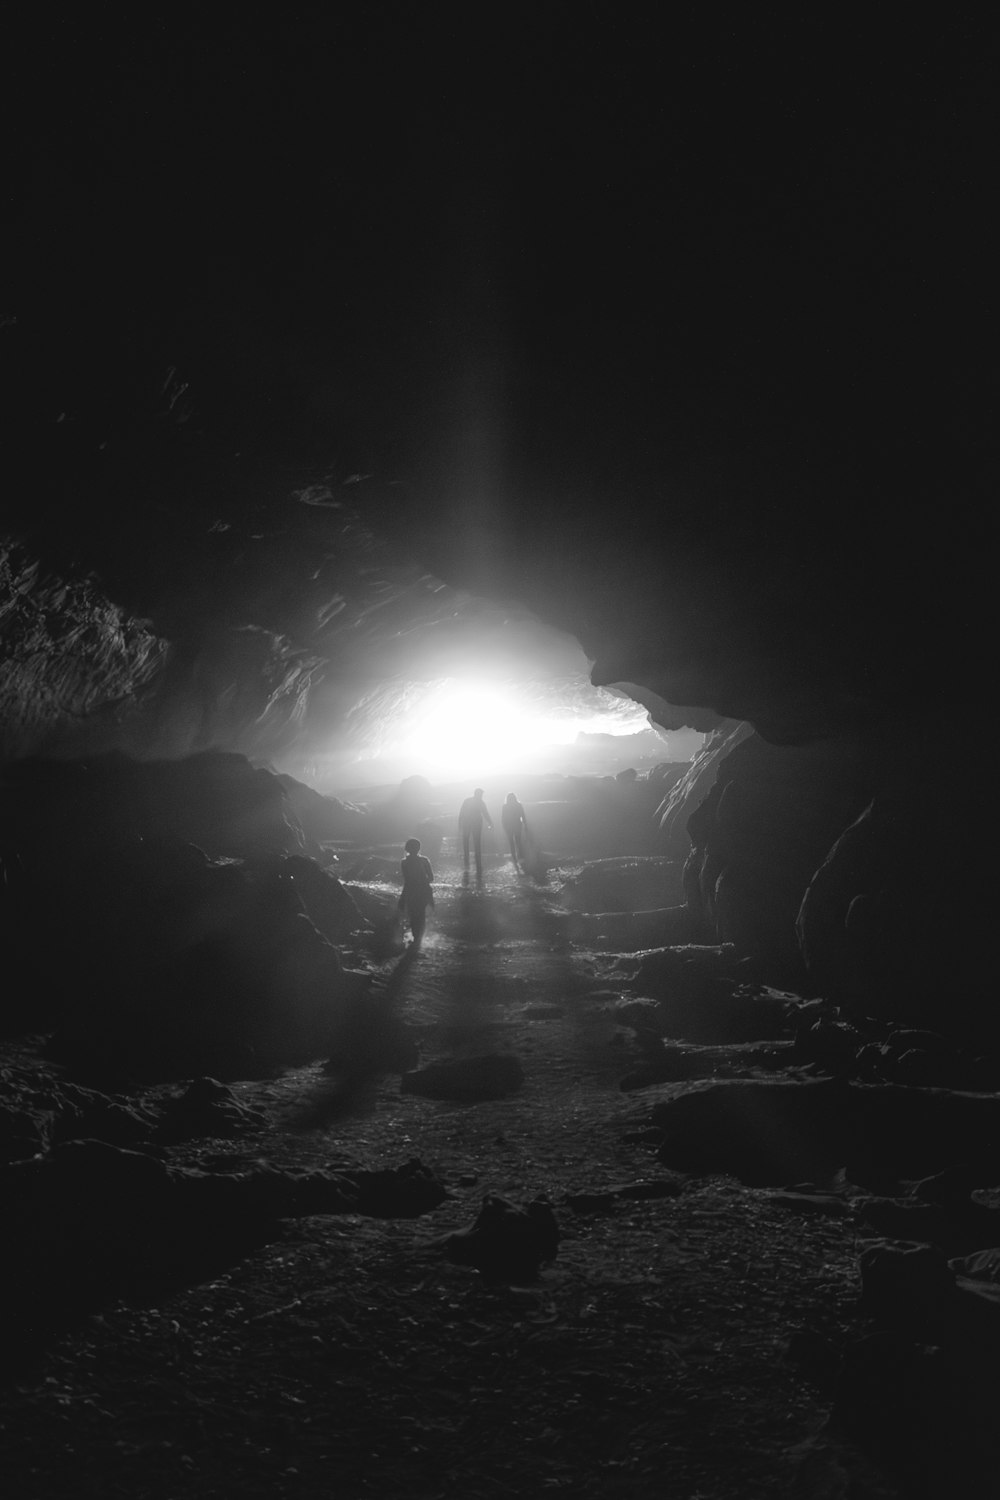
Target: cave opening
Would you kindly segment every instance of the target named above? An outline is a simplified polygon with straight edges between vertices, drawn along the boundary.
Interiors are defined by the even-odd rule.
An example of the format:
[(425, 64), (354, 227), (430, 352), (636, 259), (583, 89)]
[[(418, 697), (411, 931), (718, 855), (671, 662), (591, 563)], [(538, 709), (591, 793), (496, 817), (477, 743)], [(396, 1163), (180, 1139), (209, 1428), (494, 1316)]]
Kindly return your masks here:
[(335, 794), (372, 785), (386, 785), (416, 774), (434, 782), (451, 783), (505, 775), (615, 775), (630, 767), (644, 771), (661, 762), (689, 761), (704, 742), (704, 735), (691, 730), (657, 731), (648, 710), (621, 690), (593, 687), (584, 653), (567, 651), (560, 676), (542, 676), (550, 634), (540, 626), (534, 651), (520, 662), (507, 656), (500, 674), (475, 668), (476, 649), (469, 649), (469, 667), (453, 661), (455, 676), (407, 678), (374, 684), (347, 710), (341, 734), (325, 749), (312, 750), (307, 738), (294, 749), (294, 767), (317, 789)]
[(986, 1493), (1000, 1466), (996, 1423), (1000, 1023), (992, 995), (993, 393), (992, 46), (972, 14), (774, 15), (544, 4), (480, 11), (361, 3), (269, 14), (20, 7), (0, 107), (10, 151), (0, 331), (0, 941), (0, 1193), (14, 1265), (0, 1289), (0, 1447), (20, 1494), (479, 1495), (911, 1496)]

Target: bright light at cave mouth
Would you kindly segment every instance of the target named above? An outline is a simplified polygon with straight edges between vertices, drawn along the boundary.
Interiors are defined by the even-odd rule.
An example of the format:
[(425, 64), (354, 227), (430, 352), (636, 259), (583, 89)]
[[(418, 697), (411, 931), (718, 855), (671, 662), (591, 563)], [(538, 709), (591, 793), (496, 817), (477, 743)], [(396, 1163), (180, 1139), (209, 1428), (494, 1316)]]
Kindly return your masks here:
[(415, 773), (423, 774), (433, 781), (454, 777), (479, 776), (511, 769), (540, 767), (548, 754), (575, 742), (579, 733), (627, 735), (649, 726), (646, 712), (639, 705), (598, 689), (601, 712), (581, 712), (580, 705), (567, 705), (562, 711), (519, 694), (513, 684), (486, 683), (450, 678), (429, 684), (397, 719), (392, 733), (385, 736), (378, 750), (381, 758), (407, 762)]

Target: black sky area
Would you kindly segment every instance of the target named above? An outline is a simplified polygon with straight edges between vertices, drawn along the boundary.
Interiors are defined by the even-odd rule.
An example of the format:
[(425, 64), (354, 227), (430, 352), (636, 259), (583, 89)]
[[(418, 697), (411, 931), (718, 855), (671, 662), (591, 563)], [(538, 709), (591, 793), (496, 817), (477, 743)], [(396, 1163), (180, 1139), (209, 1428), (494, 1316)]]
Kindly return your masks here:
[[(993, 177), (990, 120), (996, 54), (979, 8), (934, 13), (589, 4), (158, 9), (102, 7), (26, 12), (8, 26), (3, 90), (6, 218), (1, 345), (12, 512), (80, 545), (145, 499), (199, 513), (317, 475), (371, 475), (353, 490), (376, 520), (443, 547), (464, 514), (464, 565), (488, 571), (491, 542), (511, 547), (543, 505), (556, 526), (607, 525), (638, 549), (662, 533), (739, 553), (750, 538), (839, 553), (869, 542), (907, 567), (930, 567), (929, 553), (909, 551), (914, 516), (948, 505), (952, 542), (977, 555), (990, 400)], [(739, 462), (742, 488), (702, 483), (696, 517), (677, 493), (720, 460)]]

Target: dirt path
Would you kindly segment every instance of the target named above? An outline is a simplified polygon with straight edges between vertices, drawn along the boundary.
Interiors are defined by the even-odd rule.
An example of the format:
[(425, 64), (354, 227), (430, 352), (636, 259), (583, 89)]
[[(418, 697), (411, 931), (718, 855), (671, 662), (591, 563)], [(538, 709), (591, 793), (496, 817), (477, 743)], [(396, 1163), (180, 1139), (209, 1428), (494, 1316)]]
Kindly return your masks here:
[[(520, 1093), (492, 1102), (452, 1105), (401, 1092), (396, 1074), (347, 1089), (318, 1065), (236, 1088), (272, 1122), (252, 1141), (197, 1142), (174, 1159), (216, 1167), (264, 1158), (277, 1166), (396, 1166), (415, 1155), (445, 1183), (451, 1197), (434, 1213), (409, 1221), (344, 1216), (285, 1221), (284, 1235), (209, 1282), (146, 1308), (116, 1306), (61, 1342), (15, 1394), (6, 1417), (8, 1457), (24, 1500), (66, 1496), (378, 1496), (385, 1500), (549, 1495), (734, 1500), (758, 1496), (835, 1495), (841, 1457), (820, 1452), (802, 1470), (796, 1450), (821, 1428), (831, 1398), (823, 1376), (823, 1339), (836, 1345), (854, 1317), (855, 1234), (841, 1220), (794, 1216), (730, 1179), (697, 1179), (675, 1197), (618, 1196), (600, 1212), (573, 1212), (564, 1199), (665, 1177), (641, 1136), (654, 1090), (624, 1095), (617, 1086), (632, 1057), (628, 1037), (614, 1025), (614, 959), (566, 945), (551, 897), (502, 866), (491, 866), (485, 891), (463, 889), (460, 870), (440, 860), (437, 905), (422, 954), (388, 962), (381, 979), (426, 1061), (496, 1050), (517, 1054), (526, 1078)], [(442, 1256), (440, 1239), (473, 1220), (486, 1193), (522, 1203), (542, 1193), (553, 1203), (562, 1234), (557, 1260), (529, 1287), (494, 1286)], [(813, 1350), (811, 1376), (803, 1378), (801, 1350)]]

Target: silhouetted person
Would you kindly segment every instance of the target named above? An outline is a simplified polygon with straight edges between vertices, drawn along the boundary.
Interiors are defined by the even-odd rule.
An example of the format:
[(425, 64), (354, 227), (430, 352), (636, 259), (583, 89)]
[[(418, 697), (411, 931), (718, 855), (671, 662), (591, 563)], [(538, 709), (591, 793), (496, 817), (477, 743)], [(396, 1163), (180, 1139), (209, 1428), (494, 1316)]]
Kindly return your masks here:
[(466, 799), (462, 804), (459, 815), (459, 830), (463, 843), (463, 859), (465, 875), (468, 875), (470, 864), (470, 840), (474, 848), (477, 882), (482, 883), (482, 831), (483, 821), (492, 830), (494, 825), (483, 800), (484, 792), (482, 788), (476, 788), (472, 797)]
[(511, 857), (515, 865), (520, 865), (525, 857), (525, 841), (527, 829), (524, 807), (513, 792), (508, 792), (501, 811), (501, 823), (509, 841)]
[(421, 844), (419, 839), (411, 838), (404, 845), (406, 856), (401, 863), (403, 889), (400, 901), (411, 929), (414, 947), (420, 947), (425, 929), (427, 908), (435, 904), (432, 889), (433, 873), (429, 860), (419, 853)]

